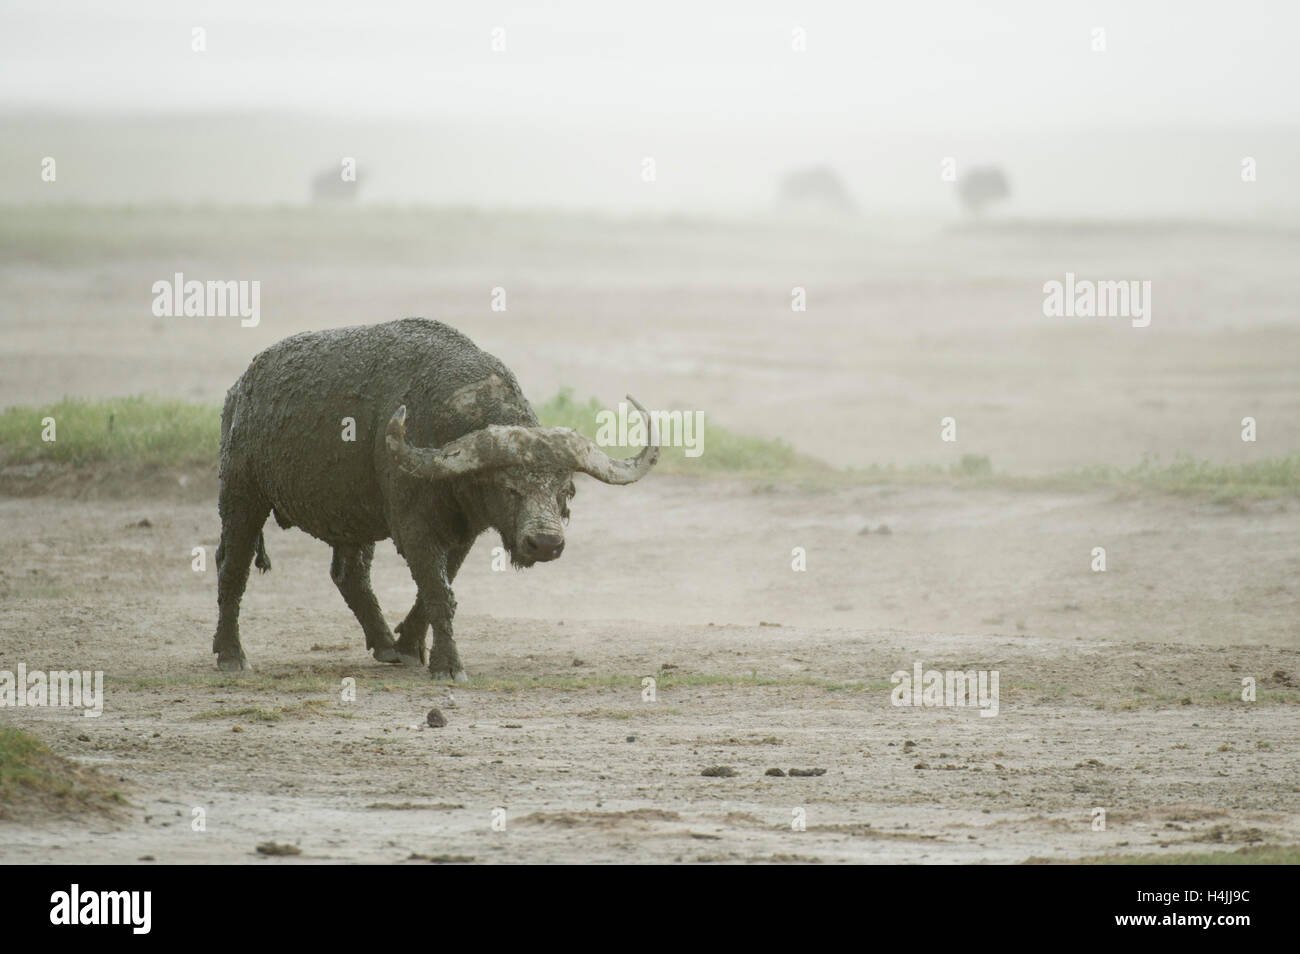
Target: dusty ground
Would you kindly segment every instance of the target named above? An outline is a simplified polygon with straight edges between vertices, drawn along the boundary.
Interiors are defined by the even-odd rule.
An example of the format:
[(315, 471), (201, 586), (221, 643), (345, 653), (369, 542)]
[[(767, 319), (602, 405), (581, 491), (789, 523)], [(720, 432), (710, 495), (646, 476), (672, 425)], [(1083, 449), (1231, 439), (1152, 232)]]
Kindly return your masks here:
[[(0, 717), (116, 779), (134, 806), (116, 822), (0, 824), (0, 860), (252, 860), (265, 840), (300, 846), (296, 860), (759, 860), (1000, 861), (1300, 842), (1300, 501), (1227, 502), (1148, 496), (868, 487), (823, 493), (658, 475), (622, 490), (582, 480), (563, 560), (522, 573), (493, 573), (485, 536), (457, 581), (459, 646), (474, 682), (453, 691), (369, 660), (358, 628), (328, 578), (329, 550), (295, 531), (267, 530), (274, 571), (252, 581), (242, 620), (253, 675), (221, 677), (213, 669), (215, 502), (172, 493), (156, 479), (118, 503), (48, 495), (0, 502), (0, 668), (103, 669), (109, 698), (98, 721), (55, 710), (0, 710)], [(946, 464), (965, 454), (987, 454), (996, 470), (1025, 475), (1099, 464), (1132, 467), (1148, 452), (1238, 463), (1300, 451), (1300, 331), (1293, 282), (1298, 233), (1155, 225), (886, 231), (875, 222), (844, 227), (370, 211), (72, 210), (0, 217), (0, 404), (150, 392), (216, 402), (258, 349), (295, 331), (424, 314), (451, 322), (506, 361), (538, 402), (562, 386), (612, 402), (629, 391), (652, 405), (705, 409), (710, 423), (782, 439), (836, 466)], [(1152, 327), (1042, 317), (1042, 283), (1065, 274), (1154, 281)], [(152, 317), (150, 284), (178, 271), (192, 278), (262, 281), (263, 323)], [(998, 670), (1001, 713), (892, 707), (889, 676), (920, 661), (925, 667)], [(380, 544), (375, 587), (391, 623), (404, 615), (415, 589), (389, 544)], [(943, 415), (959, 419), (957, 444), (937, 440)], [(825, 769), (814, 777), (767, 777), (767, 768)], [(1244, 415), (1259, 419), (1258, 443), (1238, 439)], [(509, 290), (508, 312), (488, 308), (495, 286)], [(792, 287), (806, 288), (808, 312), (790, 311)], [(208, 571), (191, 571), (193, 547), (207, 547)], [(1258, 701), (1240, 701), (1242, 678), (1257, 680)], [(658, 679), (657, 702), (642, 701), (642, 678)], [(1107, 548), (1107, 572), (1089, 569), (1096, 546)], [(443, 710), (446, 727), (423, 728), (430, 707)], [(792, 548), (806, 549), (807, 571), (791, 570)], [(339, 696), (345, 678), (358, 681), (354, 703)], [(1091, 830), (1096, 807), (1107, 809), (1106, 831)], [(195, 808), (205, 810), (206, 832), (190, 830)]]
[[(6, 710), (4, 718), (121, 781), (132, 807), (119, 823), (62, 821), (0, 826), (0, 857), (7, 861), (251, 861), (266, 840), (302, 848), (291, 860), (639, 861), (817, 859), (823, 861), (967, 862), (1292, 843), (1300, 839), (1300, 681), (1295, 546), (1300, 508), (1275, 502), (1229, 507), (1173, 500), (927, 490), (755, 493), (749, 485), (664, 479), (623, 491), (584, 481), (564, 559), (529, 572), (492, 572), (488, 537), (472, 553), (458, 584), (460, 649), (475, 682), (452, 690), (369, 660), (356, 625), (328, 578), (328, 549), (296, 531), (267, 531), (274, 571), (251, 582), (243, 633), (256, 673), (235, 678), (213, 672), (214, 573), (191, 570), (191, 547), (215, 544), (213, 507), (160, 501), (0, 500), (6, 533), (0, 544), (0, 665), (104, 670), (108, 697), (99, 720), (56, 710)], [(1001, 713), (891, 707), (889, 675), (920, 660), (926, 667), (998, 670)], [(391, 623), (403, 616), (415, 588), (388, 543), (377, 558), (376, 588)], [(1111, 569), (1090, 572), (1090, 546), (1107, 544)], [(766, 777), (772, 768), (826, 769), (816, 777)], [(790, 547), (808, 549), (808, 571), (790, 570)], [(1258, 702), (1238, 700), (1244, 676), (1258, 680)], [(659, 679), (656, 702), (642, 701), (641, 678)], [(356, 702), (340, 701), (344, 678), (357, 679)], [(431, 706), (445, 713), (445, 728), (424, 726)], [(1091, 830), (1093, 808), (1107, 809), (1106, 831)], [(191, 831), (194, 808), (204, 809), (207, 831)], [(734, 777), (702, 777), (714, 765), (734, 768)], [(492, 830), (493, 809), (505, 808), (505, 831)], [(803, 809), (807, 831), (791, 830), (795, 809)]]

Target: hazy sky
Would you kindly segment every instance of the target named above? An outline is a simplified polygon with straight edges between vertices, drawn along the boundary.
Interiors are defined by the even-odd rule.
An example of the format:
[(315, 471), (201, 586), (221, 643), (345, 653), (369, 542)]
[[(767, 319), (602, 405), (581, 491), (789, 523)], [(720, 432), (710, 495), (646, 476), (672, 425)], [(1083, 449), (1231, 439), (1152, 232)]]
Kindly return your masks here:
[[(819, 113), (827, 123), (850, 121), (957, 128), (998, 124), (1295, 122), (1300, 76), (1300, 4), (1292, 2), (1146, 2), (802, 2), (555, 2), (535, 4), (244, 0), (131, 0), (127, 2), (0, 1), (0, 95), (6, 105), (180, 110), (256, 106), (429, 117), (507, 115), (571, 117), (602, 112), (742, 117)], [(191, 28), (207, 29), (207, 52), (191, 51)], [(791, 51), (794, 28), (807, 30), (807, 51)], [(1106, 53), (1092, 52), (1092, 30), (1105, 29)], [(493, 29), (504, 28), (506, 52), (492, 51)]]
[[(1203, 214), (1249, 216), (1300, 208), (1300, 189), (1289, 172), (1300, 159), (1300, 3), (1288, 0), (1069, 2), (676, 2), (364, 2), (0, 0), (0, 112), (27, 117), (0, 146), (0, 200), (27, 201), (49, 197), (199, 201), (296, 201), (304, 197), (308, 172), (353, 154), (370, 173), (366, 200), (653, 208), (753, 207), (771, 201), (777, 177), (791, 167), (830, 162), (867, 206), (950, 209), (954, 198), (936, 174), (941, 157), (1003, 164), (1011, 173), (1016, 214)], [(59, 192), (29, 177), (34, 162), (56, 150), (71, 160)], [(1238, 171), (1243, 156), (1259, 158), (1258, 187), (1243, 192)], [(31, 122), (72, 115), (95, 117), (76, 129), (33, 128)], [(657, 157), (660, 179), (652, 191), (637, 178), (644, 156)], [(248, 170), (241, 180), (202, 168), (205, 161)], [(250, 117), (298, 113), (311, 128)], [(141, 112), (188, 126), (141, 128)], [(206, 52), (191, 49), (195, 27), (205, 30)], [(806, 31), (806, 51), (793, 50), (796, 30)], [(1105, 52), (1093, 51), (1096, 29), (1104, 31)], [(134, 114), (132, 126), (111, 120), (122, 112)]]

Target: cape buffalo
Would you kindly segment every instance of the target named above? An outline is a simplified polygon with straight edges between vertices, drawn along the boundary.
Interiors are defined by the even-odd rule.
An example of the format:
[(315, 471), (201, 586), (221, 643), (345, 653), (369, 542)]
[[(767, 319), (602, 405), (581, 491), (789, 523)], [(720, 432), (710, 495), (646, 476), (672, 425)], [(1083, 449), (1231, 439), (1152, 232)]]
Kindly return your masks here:
[[(658, 460), (657, 434), (648, 414), (633, 400), (649, 426), (649, 443), (634, 459), (611, 459), (589, 439), (566, 427), (542, 428), (512, 373), (459, 332), (436, 321), (412, 318), (388, 323), (298, 334), (260, 352), (227, 394), (222, 415), (219, 506), (222, 528), (217, 552), (219, 617), (213, 647), (221, 670), (249, 669), (239, 638), (237, 613), (253, 559), (262, 572), (270, 568), (261, 529), (270, 513), (282, 528), (296, 526), (333, 546), (331, 577), (364, 630), (366, 644), (378, 661), (428, 666), (435, 679), (466, 679), (453, 638), (453, 579), (479, 533), (495, 528), (516, 568), (559, 558), (577, 471), (609, 484), (629, 484), (646, 475)], [(419, 589), (417, 600), (393, 636), (379, 608), (369, 577), (375, 542), (392, 537)], [(432, 625), (432, 652), (425, 644)]]

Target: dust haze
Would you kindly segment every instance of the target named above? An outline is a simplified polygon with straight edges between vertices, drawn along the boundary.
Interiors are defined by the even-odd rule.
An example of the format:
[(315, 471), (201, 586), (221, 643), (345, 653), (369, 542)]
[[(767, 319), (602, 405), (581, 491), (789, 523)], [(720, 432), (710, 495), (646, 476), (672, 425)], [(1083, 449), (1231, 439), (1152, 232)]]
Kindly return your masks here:
[[(581, 482), (563, 559), (522, 572), (496, 573), (485, 535), (456, 579), (458, 643), (472, 682), (452, 688), (373, 661), (329, 576), (329, 548), (297, 531), (266, 530), (276, 569), (250, 581), (242, 629), (256, 673), (219, 676), (208, 650), (216, 617), (215, 570), (193, 572), (191, 550), (217, 546), (216, 463), (145, 474), (26, 461), (0, 445), (0, 670), (104, 670), (105, 713), (93, 723), (53, 708), (0, 708), (0, 722), (30, 732), (77, 766), (121, 778), (126, 807), (96, 818), (95, 861), (249, 862), (264, 841), (300, 847), (274, 864), (328, 861), (990, 862), (1288, 847), (1299, 841), (1300, 510), (1293, 464), (1300, 451), (1300, 106), (1299, 7), (1279, 2), (1213, 3), (658, 4), (631, 12), (594, 2), (526, 4), (150, 3), (0, 3), (0, 404), (40, 428), (41, 408), (65, 397), (106, 400), (141, 394), (216, 405), (257, 352), (297, 332), (425, 315), (454, 326), (505, 363), (535, 406), (566, 390), (609, 407), (629, 392), (653, 406), (703, 411), (708, 428), (787, 444), (830, 474), (654, 473), (626, 491)], [(1000, 713), (891, 705), (891, 676), (924, 668), (1001, 672)], [(261, 321), (157, 315), (152, 285), (185, 279), (261, 282)], [(0, 825), (0, 858), (44, 862), (87, 818), (20, 803)], [(1048, 284), (1149, 283), (1148, 313), (1048, 312)], [(381, 542), (372, 576), (386, 618), (398, 621), (417, 591), (402, 558)], [(1207, 473), (1265, 474), (1248, 489), (1197, 483)], [(188, 829), (196, 805), (217, 835)], [(361, 688), (355, 703), (338, 702), (346, 678)]]

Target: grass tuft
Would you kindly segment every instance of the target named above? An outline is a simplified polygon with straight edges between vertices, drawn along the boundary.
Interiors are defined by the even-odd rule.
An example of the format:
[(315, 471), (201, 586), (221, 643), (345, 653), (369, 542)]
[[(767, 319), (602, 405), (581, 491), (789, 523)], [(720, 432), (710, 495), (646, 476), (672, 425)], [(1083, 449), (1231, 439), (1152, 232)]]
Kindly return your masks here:
[(89, 812), (114, 814), (126, 801), (97, 774), (55, 754), (39, 739), (18, 729), (0, 725), (0, 818), (23, 820), (54, 814), (78, 814)]

